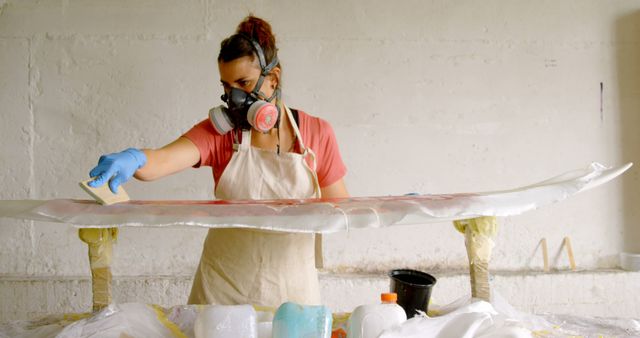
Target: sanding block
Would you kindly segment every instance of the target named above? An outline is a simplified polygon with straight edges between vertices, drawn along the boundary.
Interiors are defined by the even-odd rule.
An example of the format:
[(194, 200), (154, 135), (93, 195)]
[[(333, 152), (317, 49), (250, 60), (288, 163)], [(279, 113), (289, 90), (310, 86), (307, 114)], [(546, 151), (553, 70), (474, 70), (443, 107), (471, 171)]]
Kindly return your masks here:
[(106, 183), (99, 187), (95, 188), (89, 186), (88, 183), (93, 180), (93, 178), (85, 181), (79, 182), (80, 187), (81, 187), (99, 203), (103, 205), (109, 205), (117, 203), (129, 201), (130, 199), (128, 195), (122, 186), (119, 186), (117, 194), (114, 194), (110, 189), (107, 183)]

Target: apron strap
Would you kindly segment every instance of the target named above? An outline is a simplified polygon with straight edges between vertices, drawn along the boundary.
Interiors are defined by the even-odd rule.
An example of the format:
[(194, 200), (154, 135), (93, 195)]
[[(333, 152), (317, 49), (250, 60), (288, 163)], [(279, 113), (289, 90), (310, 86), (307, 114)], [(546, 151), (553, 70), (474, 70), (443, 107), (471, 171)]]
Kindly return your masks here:
[[(307, 155), (312, 157), (312, 168), (310, 168), (314, 174), (317, 169), (317, 164), (316, 155), (311, 148), (307, 148), (304, 144), (301, 134), (296, 121), (289, 107), (282, 105), (284, 106), (290, 121), (300, 148), (302, 152), (302, 156), (306, 159)], [(319, 192), (319, 186), (318, 189)], [(316, 180), (317, 182), (317, 177)]]
[(251, 140), (251, 129), (247, 130), (243, 130), (242, 132), (242, 136), (241, 145), (247, 147), (245, 146), (250, 146)]
[(232, 132), (233, 138), (233, 142), (232, 147), (234, 152), (237, 152), (240, 142), (238, 139), (238, 135), (239, 131), (238, 129), (234, 129), (230, 132)]
[(302, 154), (304, 159), (305, 158), (308, 156), (311, 156), (312, 160), (312, 165), (310, 169), (315, 173), (316, 173), (317, 167), (317, 161), (315, 152), (310, 148), (305, 148), (303, 154)]
[[(232, 131), (233, 135), (233, 152), (237, 152), (240, 146), (245, 147), (245, 148), (250, 146), (251, 134), (251, 130), (244, 130), (240, 131), (235, 129)], [(242, 133), (242, 139), (240, 142), (238, 139), (238, 133)]]
[(304, 144), (297, 124), (289, 107), (283, 105), (284, 107), (291, 123), (297, 140), (300, 148), (303, 151), (303, 155), (306, 151), (306, 148)]
[[(314, 189), (318, 198), (322, 197), (316, 171), (317, 167), (317, 161), (315, 152), (312, 149), (305, 147), (297, 124), (290, 109), (285, 106), (286, 111), (293, 128), (301, 150), (302, 152), (304, 165), (308, 167), (306, 160), (307, 155), (312, 157), (312, 168), (310, 168), (313, 178)], [(314, 246), (315, 248), (315, 265), (318, 270), (324, 268), (323, 245), (323, 235), (320, 233), (316, 233)]]

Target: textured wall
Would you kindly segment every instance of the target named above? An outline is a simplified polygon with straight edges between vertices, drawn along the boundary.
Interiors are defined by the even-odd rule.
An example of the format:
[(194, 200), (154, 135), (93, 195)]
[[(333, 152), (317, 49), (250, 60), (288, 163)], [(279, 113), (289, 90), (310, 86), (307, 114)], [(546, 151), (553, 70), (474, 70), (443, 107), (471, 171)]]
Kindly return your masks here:
[[(596, 161), (608, 164), (639, 161), (640, 141), (636, 130), (640, 117), (640, 1), (402, 1), (322, 1), (220, 1), (152, 0), (130, 1), (0, 1), (0, 199), (88, 198), (77, 186), (101, 154), (129, 147), (157, 147), (168, 143), (202, 119), (222, 94), (215, 61), (221, 39), (231, 34), (240, 20), (250, 12), (270, 20), (279, 41), (287, 103), (332, 122), (349, 172), (345, 182), (355, 196), (399, 194), (407, 192), (438, 193), (496, 190), (523, 185)], [(557, 205), (503, 220), (493, 260), (495, 269), (521, 271), (541, 267), (540, 238), (547, 237), (555, 267), (567, 267), (566, 257), (557, 255), (563, 236), (571, 236), (579, 267), (590, 269), (615, 267), (620, 250), (640, 250), (638, 169), (634, 168), (623, 178)], [(466, 267), (463, 239), (446, 223), (387, 230), (362, 230), (326, 236), (326, 266), (333, 271), (379, 271), (398, 266), (451, 270)], [(77, 238), (76, 231), (68, 226), (0, 219), (0, 277), (57, 279), (88, 275), (86, 248)], [(113, 270), (118, 276), (191, 276), (198, 261), (204, 231), (190, 229), (122, 229)], [(126, 188), (135, 199), (210, 199), (213, 186), (209, 169), (190, 170), (153, 183), (130, 182)], [(601, 101), (600, 82), (605, 86)]]
[[(522, 274), (498, 273), (493, 276), (492, 293), (502, 296), (517, 309), (529, 313), (569, 313), (574, 315), (636, 318), (640, 317), (640, 304), (637, 299), (630, 299), (629, 295), (637, 292), (637, 286), (640, 281), (640, 272), (601, 271), (576, 273), (567, 271), (549, 274)], [(89, 278), (31, 279), (1, 278), (0, 283), (0, 296), (4, 302), (0, 304), (0, 318), (7, 320), (34, 318), (48, 314), (77, 313), (88, 312), (91, 307), (91, 285)], [(374, 303), (379, 297), (380, 291), (388, 288), (389, 282), (386, 276), (367, 274), (322, 274), (320, 278), (321, 292), (326, 305), (335, 312), (351, 312), (358, 305)], [(134, 302), (159, 304), (165, 306), (184, 304), (175, 302), (191, 289), (192, 276), (158, 276), (146, 278), (115, 277), (113, 283), (113, 296), (116, 302)], [(469, 297), (469, 278), (466, 274), (436, 273), (438, 279), (431, 298), (431, 304), (445, 305), (464, 297)]]

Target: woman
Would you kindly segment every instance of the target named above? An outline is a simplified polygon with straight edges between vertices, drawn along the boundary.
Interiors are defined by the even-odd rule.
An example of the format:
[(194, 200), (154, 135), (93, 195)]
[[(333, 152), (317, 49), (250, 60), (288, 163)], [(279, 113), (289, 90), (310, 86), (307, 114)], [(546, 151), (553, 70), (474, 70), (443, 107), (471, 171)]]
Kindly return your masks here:
[[(210, 111), (210, 117), (202, 121), (175, 141), (159, 149), (128, 149), (123, 152), (102, 156), (90, 175), (97, 178), (89, 185), (100, 186), (108, 182), (112, 191), (117, 192), (118, 186), (134, 176), (142, 181), (151, 181), (190, 167), (212, 166), (216, 199), (245, 199), (330, 198), (349, 197), (343, 179), (346, 173), (331, 126), (324, 120), (288, 108), (280, 98), (281, 68), (277, 58), (277, 49), (270, 25), (264, 20), (250, 16), (239, 24), (236, 33), (222, 42), (218, 60), (220, 78), (224, 91), (223, 99), (229, 107), (216, 107)], [(316, 255), (314, 236), (310, 234), (288, 233), (235, 228), (231, 229), (209, 229), (189, 299), (189, 304), (251, 304), (267, 306), (279, 306), (282, 302), (290, 301), (306, 304), (320, 304), (320, 296), (315, 261)]]

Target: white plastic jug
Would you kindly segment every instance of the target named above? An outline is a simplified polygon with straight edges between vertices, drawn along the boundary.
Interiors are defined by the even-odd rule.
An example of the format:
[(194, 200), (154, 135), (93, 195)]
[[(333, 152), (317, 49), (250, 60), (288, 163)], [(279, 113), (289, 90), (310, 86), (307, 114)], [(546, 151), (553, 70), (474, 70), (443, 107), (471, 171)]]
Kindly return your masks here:
[(258, 311), (257, 314), (257, 328), (258, 338), (272, 338), (272, 327), (274, 315), (272, 312)]
[(218, 305), (209, 305), (200, 311), (194, 325), (194, 333), (196, 338), (235, 338), (239, 337), (254, 338), (258, 338), (257, 329), (256, 310), (250, 305), (230, 305), (226, 306)]
[(386, 329), (404, 322), (407, 320), (406, 314), (403, 308), (395, 303), (397, 299), (397, 295), (393, 293), (387, 294), (386, 293), (381, 296), (383, 302), (379, 304), (363, 305), (356, 308), (351, 315), (348, 321), (347, 337), (352, 338), (376, 338)]

